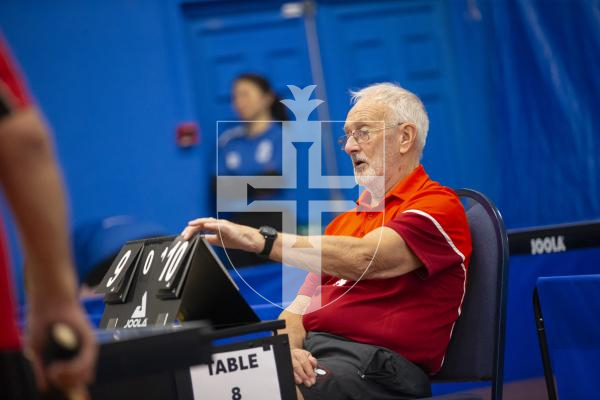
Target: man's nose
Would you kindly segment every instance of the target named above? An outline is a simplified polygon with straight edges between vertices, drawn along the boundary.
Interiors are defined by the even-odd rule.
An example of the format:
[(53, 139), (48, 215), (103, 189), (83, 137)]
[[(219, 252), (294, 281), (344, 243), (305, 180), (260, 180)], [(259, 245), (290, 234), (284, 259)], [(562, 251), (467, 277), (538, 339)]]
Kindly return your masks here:
[(344, 149), (346, 153), (350, 155), (359, 151), (360, 151), (360, 147), (353, 135), (350, 135), (346, 142)]

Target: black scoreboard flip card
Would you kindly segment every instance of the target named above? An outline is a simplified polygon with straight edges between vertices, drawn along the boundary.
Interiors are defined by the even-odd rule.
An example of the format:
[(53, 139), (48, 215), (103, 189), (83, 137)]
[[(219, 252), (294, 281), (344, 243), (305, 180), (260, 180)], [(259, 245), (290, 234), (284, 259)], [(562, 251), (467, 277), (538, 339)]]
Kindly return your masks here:
[(181, 236), (177, 236), (166, 253), (165, 257), (166, 261), (159, 277), (160, 286), (158, 290), (157, 297), (163, 299), (174, 299), (180, 297), (182, 288), (190, 266), (189, 258), (189, 254), (192, 253), (191, 249), (197, 245), (199, 239), (192, 239), (192, 241), (185, 241)]
[(133, 280), (138, 262), (137, 261), (139, 255), (144, 245), (142, 242), (132, 242), (126, 244), (119, 252), (115, 258), (111, 267), (96, 290), (96, 292), (105, 294), (104, 300), (106, 304), (124, 303), (126, 299)]

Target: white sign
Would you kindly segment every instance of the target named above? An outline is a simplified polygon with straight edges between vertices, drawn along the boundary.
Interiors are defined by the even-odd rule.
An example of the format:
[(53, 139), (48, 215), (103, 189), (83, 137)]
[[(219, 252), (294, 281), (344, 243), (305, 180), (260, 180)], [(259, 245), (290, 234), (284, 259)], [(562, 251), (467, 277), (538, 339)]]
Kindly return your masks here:
[(281, 398), (273, 347), (269, 347), (266, 351), (262, 346), (254, 348), (215, 354), (210, 364), (190, 368), (194, 400), (272, 400)]

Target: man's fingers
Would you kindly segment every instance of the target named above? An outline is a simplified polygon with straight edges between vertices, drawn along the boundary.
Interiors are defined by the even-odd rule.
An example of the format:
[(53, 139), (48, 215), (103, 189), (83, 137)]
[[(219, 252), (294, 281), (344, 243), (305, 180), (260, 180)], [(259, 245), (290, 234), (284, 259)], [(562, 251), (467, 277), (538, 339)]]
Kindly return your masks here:
[(219, 222), (215, 221), (210, 221), (212, 222), (208, 222), (203, 225), (204, 230), (212, 232), (216, 232), (218, 231), (220, 227)]
[(191, 226), (196, 226), (201, 225), (210, 219), (208, 218), (196, 218), (196, 219), (189, 221), (188, 220), (188, 225)]
[(184, 240), (188, 240), (196, 233), (202, 230), (204, 225), (209, 219), (210, 218), (198, 218), (187, 222), (188, 226), (185, 227), (181, 234)]
[(305, 382), (309, 380), (309, 377), (304, 370), (299, 360), (295, 357), (293, 357), (292, 360), (293, 367), (294, 373), (298, 376), (300, 380), (299, 384)]
[(316, 383), (316, 375), (314, 371), (316, 364), (316, 360), (309, 352), (302, 350), (294, 350), (292, 353), (292, 362), (296, 381), (300, 380), (297, 384), (303, 383), (305, 386), (310, 387)]
[(204, 239), (206, 239), (208, 243), (212, 245), (216, 245), (220, 247), (222, 247), (222, 243), (221, 239), (218, 235), (214, 234), (209, 234), (211, 235), (206, 235), (205, 234)]
[(303, 381), (301, 377), (294, 371), (294, 379), (296, 384), (298, 384), (298, 385), (303, 383)]
[(95, 367), (97, 359), (98, 348), (95, 342), (95, 337), (90, 334), (82, 336), (82, 346), (80, 350), (80, 353), (74, 361), (73, 368), (81, 368), (85, 370), (85, 374), (83, 376), (84, 382), (88, 384), (94, 381), (95, 375)]
[(195, 233), (203, 231), (207, 231), (212, 233), (216, 233), (220, 228), (219, 224), (221, 223), (214, 218), (199, 218), (188, 222), (188, 226), (184, 228), (181, 234), (184, 240), (189, 240)]
[(48, 379), (49, 383), (53, 386), (63, 390), (74, 387), (81, 379), (77, 371), (73, 371), (69, 366), (69, 361), (55, 361), (46, 368), (46, 372)]
[(308, 358), (306, 358), (302, 361), (301, 365), (304, 372), (307, 377), (307, 379), (305, 379), (305, 385), (309, 386), (309, 384), (314, 384), (316, 381), (316, 375), (314, 371), (314, 368)]
[(93, 376), (93, 372), (89, 367), (90, 360), (85, 357), (79, 356), (72, 360), (56, 361), (49, 365), (47, 369), (47, 375), (49, 380), (59, 388), (64, 389), (74, 388), (79, 386), (83, 383), (91, 383)]
[(182, 231), (181, 235), (184, 240), (188, 240), (201, 228), (197, 228), (188, 226)]
[(81, 389), (85, 389), (85, 385), (90, 383), (94, 380), (95, 370), (94, 366), (97, 355), (97, 347), (94, 341), (93, 335), (85, 329), (82, 329), (79, 336), (81, 341), (80, 347), (78, 352), (74, 358), (67, 360), (57, 360), (51, 363), (47, 369), (47, 376), (50, 381), (60, 389), (84, 393)]
[[(201, 217), (203, 218), (199, 218), (189, 221), (188, 222), (188, 226), (192, 226), (194, 227), (201, 226), (208, 223), (214, 223), (218, 221), (216, 218), (210, 217)], [(222, 220), (220, 221), (224, 221), (226, 220)]]

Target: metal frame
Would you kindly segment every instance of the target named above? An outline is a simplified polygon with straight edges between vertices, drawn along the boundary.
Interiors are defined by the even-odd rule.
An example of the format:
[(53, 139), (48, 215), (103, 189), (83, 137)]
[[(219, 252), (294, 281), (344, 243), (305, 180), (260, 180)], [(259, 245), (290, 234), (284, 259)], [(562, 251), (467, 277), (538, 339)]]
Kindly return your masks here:
[[(101, 345), (100, 359), (97, 382), (90, 388), (94, 398), (103, 399), (122, 400), (134, 398), (157, 399), (170, 398), (180, 400), (194, 400), (189, 367), (209, 363), (212, 354), (222, 352), (259, 347), (271, 346), (274, 352), (281, 396), (281, 400), (292, 400), (296, 397), (288, 335), (284, 334), (278, 335), (277, 330), (285, 328), (285, 320), (275, 320), (245, 325), (213, 331), (208, 324), (199, 321), (190, 323), (178, 328), (158, 328), (106, 331), (106, 342)], [(269, 332), (273, 335), (213, 347), (210, 342), (217, 339), (230, 338), (259, 332)], [(122, 341), (112, 341), (108, 339), (113, 335), (124, 336)]]
[[(293, 377), (293, 373), (291, 355), (289, 344), (289, 339), (287, 334), (277, 334), (277, 330), (285, 328), (285, 320), (273, 320), (218, 330), (210, 334), (213, 340), (218, 339), (228, 338), (255, 333), (272, 331), (273, 336), (269, 336), (216, 346), (213, 349), (212, 354), (218, 353), (246, 349), (272, 346), (274, 353), (281, 398), (283, 400), (296, 400), (296, 389)], [(191, 377), (188, 370), (177, 375), (176, 380), (177, 390), (180, 396), (179, 400), (193, 400)]]

